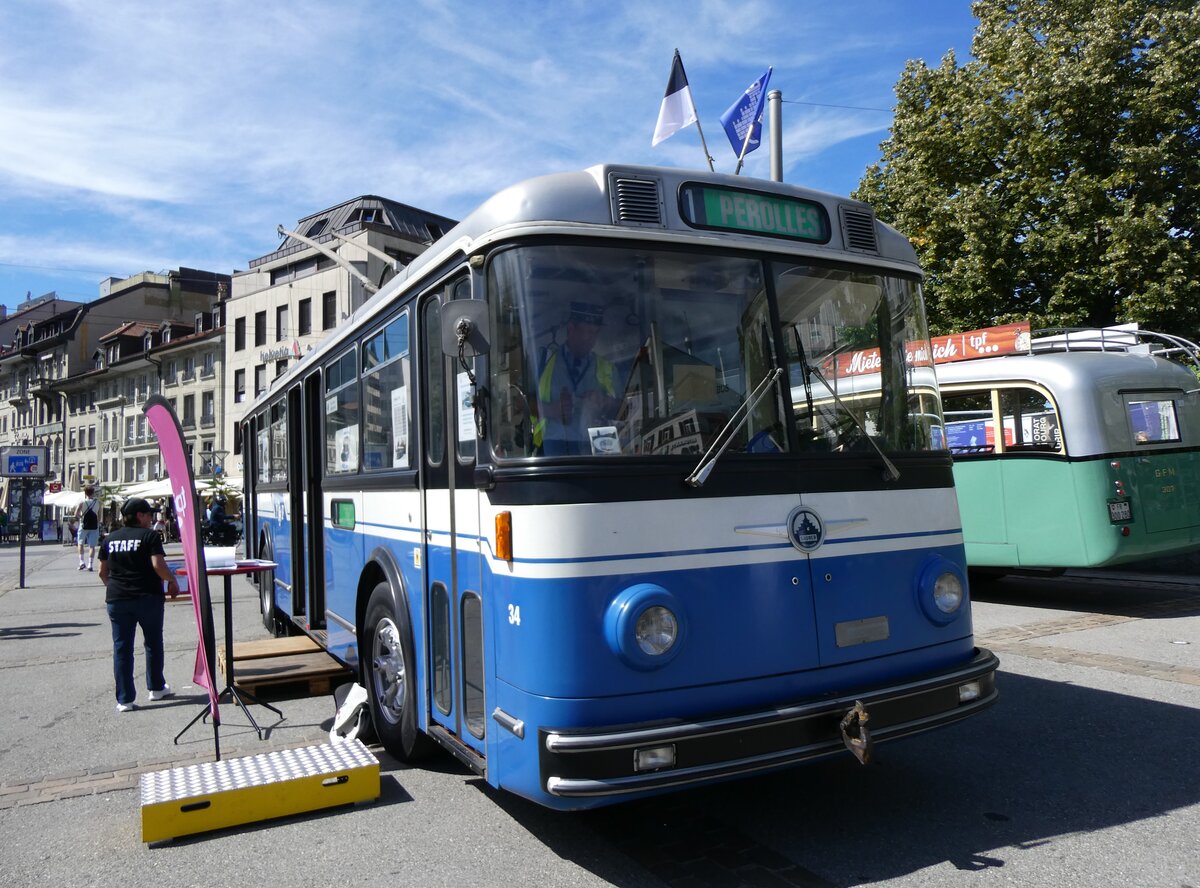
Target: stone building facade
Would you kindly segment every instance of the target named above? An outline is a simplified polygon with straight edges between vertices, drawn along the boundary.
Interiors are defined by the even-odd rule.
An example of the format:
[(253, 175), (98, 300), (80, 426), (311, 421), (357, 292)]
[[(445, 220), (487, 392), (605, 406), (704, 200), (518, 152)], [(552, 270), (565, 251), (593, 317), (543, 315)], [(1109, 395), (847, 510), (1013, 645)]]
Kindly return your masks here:
[(454, 220), (373, 195), (363, 195), (300, 219), (292, 232), (283, 234), (278, 248), (251, 261), (248, 270), (235, 272), (227, 311), (224, 440), (231, 442), (230, 474), (241, 475), (241, 444), (234, 432), (249, 403), (269, 388), (274, 379), (345, 319), (401, 268), (454, 225)]
[[(119, 487), (163, 477), (157, 442), (142, 413), (146, 398), (159, 393), (171, 403), (181, 422), (196, 476), (241, 476), (240, 444), (234, 432), (249, 402), (408, 263), (455, 224), (454, 220), (367, 194), (303, 218), (273, 251), (250, 261), (248, 270), (230, 275), (187, 268), (103, 281), (98, 299), (86, 303), (59, 299), (54, 293), (25, 302), (10, 314), (0, 315), (0, 445), (47, 446), (51, 482), (75, 491), (90, 483)], [(0, 480), (0, 505), (8, 502)]]
[(59, 312), (17, 323), (0, 354), (0, 445), (46, 446), (50, 457), (50, 481), (78, 490), (87, 482), (127, 483), (155, 478), (159, 473), (157, 446), (139, 409), (150, 394), (160, 392), (170, 397), (163, 364), (192, 358), (211, 373), (196, 372), (190, 379), (177, 372), (175, 386), (179, 398), (190, 396), (209, 408), (207, 428), (201, 418), (188, 438), (197, 453), (195, 469), (204, 468), (202, 453), (219, 448), (220, 416), (223, 303), (229, 292), (231, 276), (182, 267), (165, 274), (143, 273), (124, 280), (109, 279), (101, 287), (102, 296), (90, 303), (71, 303)]

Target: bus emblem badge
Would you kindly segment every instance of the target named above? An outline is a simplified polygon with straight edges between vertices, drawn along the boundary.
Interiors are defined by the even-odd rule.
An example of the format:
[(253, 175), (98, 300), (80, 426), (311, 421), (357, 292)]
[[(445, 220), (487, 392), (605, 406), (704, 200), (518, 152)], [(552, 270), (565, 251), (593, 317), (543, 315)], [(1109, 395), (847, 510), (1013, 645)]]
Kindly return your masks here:
[(801, 506), (792, 510), (788, 519), (788, 535), (793, 546), (798, 550), (804, 552), (811, 552), (816, 550), (823, 542), (825, 532), (823, 523), (819, 515), (812, 509)]

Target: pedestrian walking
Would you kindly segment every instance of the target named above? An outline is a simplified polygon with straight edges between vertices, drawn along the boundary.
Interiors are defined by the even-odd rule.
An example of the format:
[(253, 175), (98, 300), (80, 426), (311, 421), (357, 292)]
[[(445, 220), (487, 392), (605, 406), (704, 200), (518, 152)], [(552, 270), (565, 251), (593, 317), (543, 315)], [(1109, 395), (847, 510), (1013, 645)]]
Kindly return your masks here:
[(146, 657), (146, 680), (150, 700), (157, 701), (173, 696), (173, 689), (165, 682), (163, 633), (164, 611), (164, 582), (172, 599), (180, 593), (177, 580), (166, 563), (161, 535), (152, 528), (153, 509), (145, 499), (135, 497), (127, 501), (122, 508), (124, 526), (108, 535), (100, 547), (100, 581), (106, 585), (106, 604), (112, 628), (113, 658), (117, 713), (137, 710), (134, 674), (134, 643), (137, 626), (141, 627)]
[[(101, 512), (100, 503), (95, 497), (95, 488), (87, 485), (84, 489), (85, 499), (77, 508), (75, 517), (79, 520), (78, 547), (79, 564), (78, 570), (94, 570), (94, 562), (99, 536), (99, 531)], [(84, 554), (86, 548), (88, 552), (86, 562)]]

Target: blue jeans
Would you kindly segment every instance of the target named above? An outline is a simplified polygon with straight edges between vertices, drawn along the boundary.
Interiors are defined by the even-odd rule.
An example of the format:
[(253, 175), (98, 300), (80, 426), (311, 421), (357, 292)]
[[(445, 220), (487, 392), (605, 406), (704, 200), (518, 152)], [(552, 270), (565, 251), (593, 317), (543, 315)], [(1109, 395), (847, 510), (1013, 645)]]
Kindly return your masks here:
[(134, 599), (122, 600), (106, 604), (112, 628), (114, 677), (116, 685), (116, 701), (121, 704), (133, 703), (137, 694), (134, 680), (134, 644), (136, 629), (140, 625), (142, 630), (146, 661), (146, 678), (148, 690), (160, 690), (165, 686), (163, 633), (164, 615), (164, 598), (145, 596)]

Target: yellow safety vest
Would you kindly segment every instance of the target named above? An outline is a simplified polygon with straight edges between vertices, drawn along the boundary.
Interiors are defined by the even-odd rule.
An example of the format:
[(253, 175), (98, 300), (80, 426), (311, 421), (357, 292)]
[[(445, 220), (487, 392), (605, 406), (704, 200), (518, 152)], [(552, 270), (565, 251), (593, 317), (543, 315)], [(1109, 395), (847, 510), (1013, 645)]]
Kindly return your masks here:
[[(548, 359), (539, 380), (538, 392), (539, 402), (548, 403), (552, 400), (552, 380), (559, 352), (555, 350)], [(596, 360), (596, 380), (603, 391), (610, 397), (615, 397), (614, 374), (614, 364), (597, 355)], [(539, 417), (533, 428), (533, 437), (534, 445), (540, 447), (543, 441), (546, 423), (545, 418)]]

